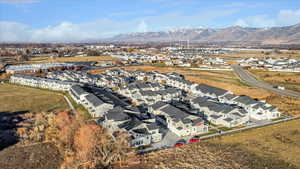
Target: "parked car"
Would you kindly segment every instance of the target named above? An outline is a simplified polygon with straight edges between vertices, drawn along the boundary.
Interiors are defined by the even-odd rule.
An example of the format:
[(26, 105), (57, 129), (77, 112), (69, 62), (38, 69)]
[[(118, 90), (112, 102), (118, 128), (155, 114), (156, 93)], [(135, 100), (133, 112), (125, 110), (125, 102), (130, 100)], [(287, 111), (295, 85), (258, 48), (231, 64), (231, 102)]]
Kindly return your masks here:
[(186, 141), (184, 139), (180, 139), (182, 140), (177, 141), (175, 145), (174, 146), (174, 147), (178, 147), (182, 146), (186, 144)]
[(200, 139), (196, 138), (191, 138), (189, 141), (189, 143), (197, 143), (201, 141)]
[(177, 143), (173, 146), (176, 147), (180, 147), (184, 145), (184, 143)]

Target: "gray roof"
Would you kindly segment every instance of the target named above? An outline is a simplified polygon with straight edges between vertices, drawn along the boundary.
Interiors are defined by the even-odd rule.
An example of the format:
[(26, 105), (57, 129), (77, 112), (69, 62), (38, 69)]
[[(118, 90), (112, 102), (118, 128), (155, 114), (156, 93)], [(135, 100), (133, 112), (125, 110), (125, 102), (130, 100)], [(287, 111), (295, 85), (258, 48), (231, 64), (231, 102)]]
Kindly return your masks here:
[(130, 119), (130, 116), (125, 113), (124, 114), (124, 109), (120, 107), (116, 107), (113, 109), (108, 111), (107, 115), (106, 113), (106, 117), (108, 120), (119, 121), (125, 121)]
[(220, 118), (222, 116), (220, 115), (210, 115), (211, 118), (216, 119)]
[(105, 103), (93, 94), (88, 94), (86, 97), (86, 98), (88, 101), (89, 102), (95, 107), (97, 107)]
[(212, 93), (216, 95), (217, 96), (221, 96), (228, 92), (229, 91), (219, 88), (218, 88), (211, 86), (203, 84), (199, 84), (196, 88), (196, 90), (199, 90), (204, 93)]
[(202, 97), (198, 97), (194, 99), (193, 98), (192, 102), (195, 103), (207, 102), (208, 100), (206, 98)]
[(248, 96), (240, 96), (236, 98), (235, 97), (234, 101), (247, 105), (249, 105), (259, 103), (257, 101)]
[(167, 105), (167, 104), (161, 101), (157, 102), (156, 103), (151, 105), (150, 107), (151, 107), (155, 110), (156, 110)]
[(147, 128), (150, 130), (155, 130), (160, 128), (158, 124), (154, 122), (154, 123), (147, 124)]
[(179, 120), (182, 119), (187, 118), (185, 117), (189, 116), (188, 114), (175, 107), (171, 105), (169, 105), (165, 107), (160, 110), (164, 112), (167, 114), (171, 117)]
[(79, 96), (83, 94), (87, 93), (81, 86), (77, 85), (73, 85), (71, 88), (77, 96)]
[(224, 121), (230, 122), (234, 120), (231, 118), (226, 118), (225, 117)]
[(236, 95), (232, 94), (227, 94), (224, 96), (227, 100), (231, 100), (235, 98), (236, 97), (238, 97)]

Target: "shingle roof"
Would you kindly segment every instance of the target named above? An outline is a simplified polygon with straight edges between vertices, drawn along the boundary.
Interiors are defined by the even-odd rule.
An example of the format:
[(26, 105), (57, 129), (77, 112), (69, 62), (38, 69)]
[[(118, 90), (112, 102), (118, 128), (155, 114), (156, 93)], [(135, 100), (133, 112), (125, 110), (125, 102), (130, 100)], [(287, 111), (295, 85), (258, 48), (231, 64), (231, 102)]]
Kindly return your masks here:
[(235, 97), (234, 101), (245, 104), (245, 105), (249, 105), (259, 103), (257, 101), (248, 96), (240, 96), (236, 98)]
[(151, 105), (150, 107), (151, 107), (155, 110), (156, 110), (167, 105), (167, 104), (161, 101), (157, 102), (156, 103)]
[(106, 116), (108, 120), (120, 121), (124, 121), (130, 119), (130, 116), (125, 113), (124, 114), (124, 109), (120, 107), (117, 107), (113, 109), (108, 111), (108, 114), (107, 112)]
[(216, 95), (217, 96), (221, 96), (228, 92), (229, 91), (219, 88), (215, 88), (217, 87), (210, 86), (203, 84), (198, 84), (200, 85), (196, 86), (196, 90), (199, 90), (204, 93), (212, 93)]
[(75, 93), (78, 97), (79, 96), (83, 94), (87, 93), (83, 88), (78, 85), (73, 85), (71, 88)]
[(89, 94), (86, 96), (85, 97), (88, 101), (89, 102), (95, 107), (97, 107), (105, 103), (93, 94)]

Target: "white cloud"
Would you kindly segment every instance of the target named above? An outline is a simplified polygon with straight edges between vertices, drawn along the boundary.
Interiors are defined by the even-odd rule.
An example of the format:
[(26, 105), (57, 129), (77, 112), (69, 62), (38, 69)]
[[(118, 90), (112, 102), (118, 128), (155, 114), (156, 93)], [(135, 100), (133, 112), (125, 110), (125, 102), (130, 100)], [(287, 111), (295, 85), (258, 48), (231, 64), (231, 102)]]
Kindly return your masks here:
[(263, 27), (282, 26), (291, 25), (300, 23), (300, 9), (298, 10), (280, 10), (278, 14), (274, 17), (270, 17), (269, 15), (261, 15), (253, 16), (245, 18), (239, 19), (235, 22), (235, 25), (237, 25), (245, 27)]
[(110, 37), (121, 33), (154, 31), (163, 30), (172, 27), (191, 27), (213, 25), (217, 25), (216, 18), (221, 18), (232, 14), (236, 12), (235, 10), (226, 10), (222, 11), (203, 11), (191, 15), (187, 15), (181, 12), (175, 12), (149, 16), (123, 21), (117, 21), (105, 18), (90, 22), (81, 23), (63, 22), (57, 25), (52, 25), (41, 28), (33, 28), (27, 25), (13, 22), (0, 22), (0, 42), (76, 42), (94, 40)]
[(270, 18), (266, 15), (256, 15), (258, 16), (254, 16), (248, 17), (244, 19), (239, 19), (235, 22), (235, 26), (236, 25), (244, 27), (269, 27), (274, 26), (276, 25), (276, 21), (275, 20)]
[(148, 30), (148, 25), (147, 24), (144, 20), (140, 22), (137, 28), (137, 32), (147, 32)]
[[(98, 40), (101, 38), (105, 38), (110, 37), (117, 34), (131, 32), (141, 28), (141, 22), (137, 20), (134, 20), (126, 22), (120, 22), (114, 21), (107, 19), (101, 19), (96, 21), (76, 24), (69, 22), (63, 22), (58, 25), (54, 26), (49, 26), (42, 28), (36, 29), (32, 28), (27, 25), (13, 22), (0, 22), (0, 42), (76, 42), (92, 40)], [(143, 30), (145, 30), (147, 26), (144, 25)]]
[(0, 0), (0, 3), (12, 4), (25, 3), (35, 3), (41, 1), (39, 0)]
[(278, 20), (277, 22), (281, 25), (287, 25), (296, 24), (300, 23), (300, 9), (296, 10), (281, 10), (278, 15), (277, 20)]

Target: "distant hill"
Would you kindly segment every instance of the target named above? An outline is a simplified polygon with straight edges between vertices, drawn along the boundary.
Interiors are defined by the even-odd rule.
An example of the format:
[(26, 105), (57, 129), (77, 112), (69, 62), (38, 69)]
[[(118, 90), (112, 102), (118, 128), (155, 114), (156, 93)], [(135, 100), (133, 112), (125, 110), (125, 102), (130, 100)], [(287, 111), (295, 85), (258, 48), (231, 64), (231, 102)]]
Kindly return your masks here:
[(190, 40), (191, 42), (208, 43), (230, 43), (253, 44), (300, 44), (300, 24), (295, 25), (281, 27), (259, 28), (255, 28), (235, 26), (220, 29), (204, 28), (182, 28), (174, 29), (166, 31), (150, 32), (137, 33), (121, 34), (109, 39), (109, 41), (128, 42), (164, 42), (182, 40)]

